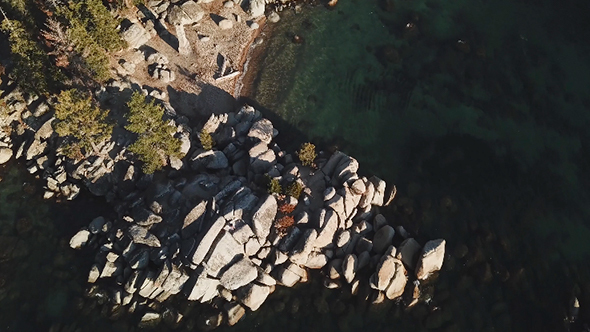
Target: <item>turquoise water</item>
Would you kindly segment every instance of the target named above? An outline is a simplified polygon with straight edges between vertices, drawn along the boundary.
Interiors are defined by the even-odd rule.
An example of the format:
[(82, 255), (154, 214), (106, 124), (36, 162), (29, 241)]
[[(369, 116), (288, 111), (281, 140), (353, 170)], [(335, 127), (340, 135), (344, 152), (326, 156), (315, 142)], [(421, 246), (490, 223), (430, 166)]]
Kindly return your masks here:
[[(282, 145), (310, 140), (327, 149), (338, 148), (358, 158), (363, 173), (376, 174), (398, 185), (399, 193), (395, 206), (387, 211), (389, 216), (423, 238), (446, 237), (450, 256), (432, 290), (432, 302), (395, 316), (395, 305), (379, 329), (388, 331), (387, 324), (402, 331), (436, 330), (441, 331), (580, 331), (589, 320), (590, 282), (588, 259), (590, 252), (588, 153), (588, 126), (590, 122), (590, 66), (587, 17), (588, 3), (569, 1), (555, 3), (539, 1), (366, 1), (340, 1), (334, 9), (316, 8), (299, 15), (284, 12), (282, 21), (273, 28), (276, 37), (267, 42), (268, 49), (251, 98), (267, 109), (268, 116), (280, 118), (281, 131), (302, 133), (298, 138), (288, 137)], [(581, 301), (580, 317), (574, 325), (565, 322), (574, 295)], [(301, 45), (291, 42), (294, 35), (303, 37)], [(366, 319), (354, 331), (374, 322)], [(335, 323), (350, 315), (334, 315)]]

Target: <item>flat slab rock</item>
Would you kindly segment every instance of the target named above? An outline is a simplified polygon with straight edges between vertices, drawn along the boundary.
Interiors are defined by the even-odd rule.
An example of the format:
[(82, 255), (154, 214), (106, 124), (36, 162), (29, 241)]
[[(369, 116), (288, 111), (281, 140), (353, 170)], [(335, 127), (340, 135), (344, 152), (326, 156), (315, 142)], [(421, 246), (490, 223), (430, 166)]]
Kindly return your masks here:
[(246, 285), (255, 280), (258, 276), (258, 271), (256, 266), (247, 258), (243, 257), (242, 259), (235, 263), (230, 266), (223, 274), (220, 279), (220, 284), (225, 288), (229, 290), (235, 290)]
[(260, 239), (266, 239), (270, 233), (270, 229), (274, 221), (277, 211), (278, 205), (276, 200), (273, 195), (268, 195), (261, 202), (255, 210), (254, 214), (252, 218), (253, 230), (256, 236)]

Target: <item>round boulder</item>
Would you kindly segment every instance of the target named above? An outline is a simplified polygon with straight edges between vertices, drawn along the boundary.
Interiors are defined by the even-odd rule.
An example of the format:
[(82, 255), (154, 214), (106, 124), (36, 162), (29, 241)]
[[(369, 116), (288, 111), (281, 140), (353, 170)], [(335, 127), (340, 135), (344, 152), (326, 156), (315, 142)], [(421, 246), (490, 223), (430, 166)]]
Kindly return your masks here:
[(5, 163), (9, 161), (11, 158), (13, 154), (13, 152), (10, 148), (4, 147), (0, 147), (0, 165)]

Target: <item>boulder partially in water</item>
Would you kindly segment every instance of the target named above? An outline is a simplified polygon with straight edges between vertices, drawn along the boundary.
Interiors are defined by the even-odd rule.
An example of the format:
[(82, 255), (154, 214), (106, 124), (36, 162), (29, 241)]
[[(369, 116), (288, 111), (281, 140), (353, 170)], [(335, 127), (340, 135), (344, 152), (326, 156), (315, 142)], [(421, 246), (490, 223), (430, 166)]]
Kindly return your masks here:
[(76, 249), (81, 249), (88, 241), (90, 237), (91, 233), (87, 230), (80, 230), (71, 238), (69, 244), (71, 248)]
[(416, 277), (419, 279), (426, 279), (432, 273), (437, 271), (441, 269), (444, 260), (446, 240), (442, 239), (438, 239), (429, 241), (425, 244), (422, 250), (421, 256), (419, 258), (416, 269)]

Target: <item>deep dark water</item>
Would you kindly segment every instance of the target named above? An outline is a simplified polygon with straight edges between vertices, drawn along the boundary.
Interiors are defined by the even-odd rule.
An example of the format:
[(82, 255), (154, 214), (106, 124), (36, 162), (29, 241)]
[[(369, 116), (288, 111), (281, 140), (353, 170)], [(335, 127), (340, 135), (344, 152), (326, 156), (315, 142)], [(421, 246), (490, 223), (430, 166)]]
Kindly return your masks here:
[[(447, 258), (439, 276), (423, 285), (423, 298), (431, 300), (409, 309), (392, 302), (376, 306), (360, 303), (345, 290), (325, 290), (317, 281), (291, 289), (278, 289), (256, 313), (249, 313), (243, 322), (232, 328), (221, 327), (219, 331), (568, 331), (582, 331), (590, 321), (590, 198), (590, 142), (587, 129), (590, 124), (590, 27), (587, 19), (590, 3), (581, 1), (341, 0), (335, 10), (307, 9), (300, 16), (285, 12), (270, 41), (253, 97), (268, 113), (282, 132), (280, 146), (292, 148), (309, 139), (325, 149), (340, 149), (358, 158), (364, 174), (375, 174), (398, 186), (399, 196), (385, 212), (389, 219), (406, 227), (420, 242), (439, 237), (447, 239)], [(110, 319), (118, 314), (106, 312), (99, 298), (85, 298), (87, 272), (93, 260), (91, 253), (70, 251), (67, 242), (72, 234), (94, 217), (112, 211), (100, 200), (84, 195), (72, 203), (43, 202), (40, 184), (21, 171), (22, 165), (9, 165), (0, 170), (0, 318), (0, 331), (121, 331), (134, 331), (138, 316)], [(181, 306), (187, 323), (182, 329), (194, 332), (208, 312), (187, 304)], [(573, 325), (565, 322), (574, 295), (581, 301), (580, 315)], [(303, 37), (303, 44), (291, 43), (294, 33)], [(163, 323), (161, 331), (172, 330)]]

